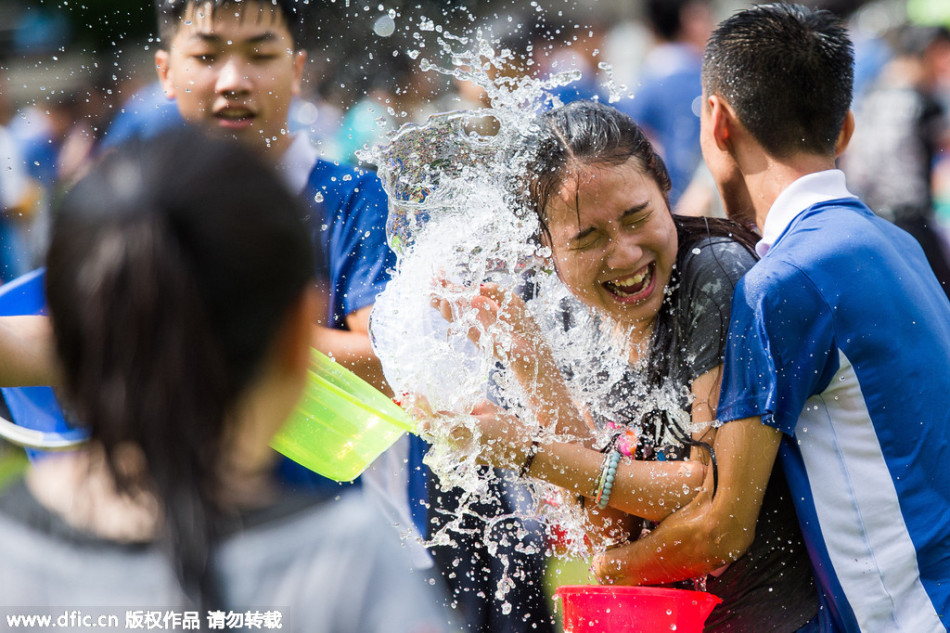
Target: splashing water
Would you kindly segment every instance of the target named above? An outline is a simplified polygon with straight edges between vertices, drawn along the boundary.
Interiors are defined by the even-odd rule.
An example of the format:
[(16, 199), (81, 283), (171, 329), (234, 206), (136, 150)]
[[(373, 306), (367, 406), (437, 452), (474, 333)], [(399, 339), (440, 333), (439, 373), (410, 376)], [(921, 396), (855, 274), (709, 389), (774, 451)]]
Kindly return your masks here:
[[(489, 345), (477, 346), (467, 337), (471, 329), (504, 348), (510, 337), (503, 324), (481, 325), (474, 309), (457, 308), (450, 324), (430, 304), (432, 296), (452, 300), (455, 306), (469, 305), (483, 283), (491, 282), (525, 296), (527, 310), (539, 325), (576, 401), (598, 416), (613, 419), (616, 398), (610, 392), (628, 370), (628, 337), (577, 301), (548, 267), (549, 251), (538, 242), (539, 224), (525, 202), (529, 166), (539, 130), (537, 117), (548, 107), (560, 105), (549, 91), (580, 79), (579, 71), (561, 73), (544, 80), (508, 77), (504, 72), (515, 59), (510, 50), (496, 51), (480, 32), (470, 39), (442, 32), (437, 41), (451, 66), (443, 68), (423, 58), (420, 68), (474, 83), (486, 92), (490, 108), (433, 115), (424, 124), (408, 124), (390, 134), (386, 142), (359, 156), (376, 166), (391, 203), (386, 235), (398, 258), (394, 276), (377, 300), (370, 320), (373, 345), (393, 392), (423, 397), (433, 411), (450, 412), (445, 425), (433, 424), (423, 435), (432, 444), (426, 460), (444, 490), (461, 487), (461, 510), (429, 540), (432, 545), (453, 544), (452, 533), (470, 532), (475, 503), (490, 503), (489, 486), (495, 472), (478, 465), (478, 448), (460, 448), (451, 438), (459, 423), (475, 434), (479, 433), (468, 412), (486, 397), (503, 404), (530, 428), (538, 427), (536, 414), (514, 376), (498, 363)], [(559, 488), (533, 480), (516, 518), (538, 519), (562, 535), (570, 557), (590, 554), (584, 540), (586, 518), (572, 503), (565, 503)], [(524, 529), (512, 534), (498, 528), (513, 516), (481, 516), (480, 539), (507, 569), (495, 595), (501, 601), (514, 583), (506, 559), (498, 553), (499, 542), (524, 538)], [(554, 431), (542, 429), (538, 439), (550, 440)]]

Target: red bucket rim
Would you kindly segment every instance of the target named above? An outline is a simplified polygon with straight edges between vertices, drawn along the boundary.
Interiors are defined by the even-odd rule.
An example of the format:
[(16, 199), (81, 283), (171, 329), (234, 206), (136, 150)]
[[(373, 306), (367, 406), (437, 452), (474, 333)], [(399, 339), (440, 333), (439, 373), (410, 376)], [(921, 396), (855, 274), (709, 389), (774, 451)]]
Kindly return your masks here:
[(677, 599), (684, 599), (690, 596), (694, 599), (699, 598), (704, 600), (711, 599), (717, 604), (721, 603), (722, 599), (710, 593), (697, 590), (682, 589), (662, 587), (654, 587), (623, 585), (565, 585), (557, 588), (555, 592), (556, 596), (581, 594), (596, 595), (620, 595), (661, 597)]

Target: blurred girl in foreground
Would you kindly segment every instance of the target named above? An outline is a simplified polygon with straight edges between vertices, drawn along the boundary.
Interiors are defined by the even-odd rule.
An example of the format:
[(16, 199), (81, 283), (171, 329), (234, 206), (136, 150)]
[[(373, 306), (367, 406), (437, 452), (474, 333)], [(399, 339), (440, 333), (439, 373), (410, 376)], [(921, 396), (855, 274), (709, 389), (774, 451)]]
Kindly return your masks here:
[(64, 394), (71, 412), (88, 426), (92, 439), (84, 450), (39, 461), (23, 482), (0, 496), (0, 604), (10, 607), (61, 606), (200, 608), (198, 619), (204, 625), (208, 610), (278, 612), (282, 631), (446, 631), (449, 625), (423, 578), (409, 576), (410, 563), (392, 528), (364, 504), (346, 494), (339, 500), (289, 494), (273, 482), (269, 440), (292, 410), (306, 381), (311, 333), (323, 299), (316, 288), (312, 250), (299, 203), (266, 165), (235, 144), (212, 140), (191, 129), (110, 155), (67, 195), (56, 218), (47, 261), (46, 290)]

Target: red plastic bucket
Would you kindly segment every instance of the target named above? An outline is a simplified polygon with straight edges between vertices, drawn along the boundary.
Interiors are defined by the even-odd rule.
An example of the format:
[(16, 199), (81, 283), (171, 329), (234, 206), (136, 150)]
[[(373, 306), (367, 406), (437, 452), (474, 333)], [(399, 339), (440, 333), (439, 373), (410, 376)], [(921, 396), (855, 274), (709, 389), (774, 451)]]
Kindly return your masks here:
[(706, 592), (654, 587), (599, 585), (560, 586), (555, 593), (562, 600), (564, 628), (565, 633), (651, 633), (676, 631), (676, 633), (702, 633), (705, 620), (721, 599)]

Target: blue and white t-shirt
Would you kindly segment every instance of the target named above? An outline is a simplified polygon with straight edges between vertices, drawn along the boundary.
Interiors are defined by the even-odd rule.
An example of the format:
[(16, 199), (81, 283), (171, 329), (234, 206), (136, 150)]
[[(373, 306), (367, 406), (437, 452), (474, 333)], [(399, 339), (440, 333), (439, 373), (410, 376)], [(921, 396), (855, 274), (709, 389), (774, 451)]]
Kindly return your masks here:
[(783, 192), (770, 211), (758, 251), (765, 256), (745, 275), (735, 292), (718, 415), (723, 422), (756, 416), (785, 434), (780, 454), (824, 599), (828, 628), (845, 631), (944, 632), (950, 624), (950, 305), (917, 243), (906, 233), (878, 217), (846, 190), (842, 173), (834, 170), (802, 177)]

